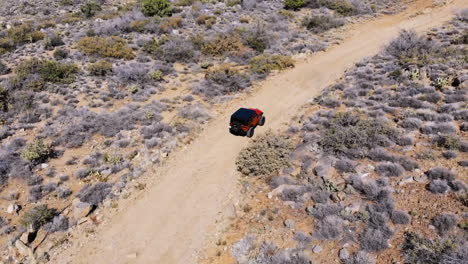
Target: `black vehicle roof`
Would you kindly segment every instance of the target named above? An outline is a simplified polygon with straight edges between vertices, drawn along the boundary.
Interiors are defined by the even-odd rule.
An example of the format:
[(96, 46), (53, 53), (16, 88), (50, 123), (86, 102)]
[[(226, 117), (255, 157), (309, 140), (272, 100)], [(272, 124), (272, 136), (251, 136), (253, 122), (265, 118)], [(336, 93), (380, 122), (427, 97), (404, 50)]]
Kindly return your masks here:
[(255, 112), (256, 111), (249, 109), (245, 108), (241, 108), (231, 115), (231, 120), (237, 120), (243, 122), (249, 121), (252, 116)]

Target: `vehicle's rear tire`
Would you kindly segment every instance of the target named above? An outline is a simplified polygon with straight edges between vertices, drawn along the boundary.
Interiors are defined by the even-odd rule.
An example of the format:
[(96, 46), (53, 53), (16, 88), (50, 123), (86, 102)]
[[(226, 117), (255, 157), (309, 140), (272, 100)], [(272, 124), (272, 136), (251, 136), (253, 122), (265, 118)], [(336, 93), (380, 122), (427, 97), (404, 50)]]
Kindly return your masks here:
[(265, 121), (265, 116), (262, 115), (261, 117), (258, 125), (261, 126), (263, 126), (264, 125), (266, 120)]
[(252, 127), (250, 128), (249, 129), (246, 134), (247, 137), (251, 138), (254, 134), (254, 128)]

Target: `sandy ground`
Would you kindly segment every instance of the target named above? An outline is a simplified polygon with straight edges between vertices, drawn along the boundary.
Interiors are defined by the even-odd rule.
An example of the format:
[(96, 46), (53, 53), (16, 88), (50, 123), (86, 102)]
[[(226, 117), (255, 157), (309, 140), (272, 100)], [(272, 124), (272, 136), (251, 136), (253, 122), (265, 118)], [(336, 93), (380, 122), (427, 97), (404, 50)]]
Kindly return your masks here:
[(187, 147), (173, 154), (163, 166), (155, 171), (148, 171), (148, 186), (140, 195), (119, 204), (119, 210), (107, 215), (109, 219), (96, 232), (92, 238), (76, 237), (72, 246), (51, 260), (51, 263), (156, 263), (167, 264), (184, 263), (196, 263), (197, 251), (201, 249), (213, 234), (225, 221), (223, 216), (231, 202), (238, 195), (237, 184), (239, 178), (235, 168), (235, 159), (240, 150), (247, 145), (248, 139), (230, 135), (227, 130), (228, 117), (238, 107), (258, 107), (266, 113), (266, 125), (257, 129), (257, 135), (264, 132), (269, 128), (274, 130), (284, 127), (300, 107), (337, 79), (355, 63), (364, 58), (375, 54), (402, 29), (414, 29), (418, 31), (424, 31), (450, 20), (456, 11), (468, 7), (468, 1), (456, 0), (442, 7), (431, 8), (432, 1), (423, 0), (414, 2), (404, 13), (382, 17), (353, 26), (348, 37), (340, 45), (331, 47), (325, 52), (315, 54), (298, 63), (294, 69), (272, 77), (254, 89), (253, 93), (231, 102), (206, 126), (205, 132)]

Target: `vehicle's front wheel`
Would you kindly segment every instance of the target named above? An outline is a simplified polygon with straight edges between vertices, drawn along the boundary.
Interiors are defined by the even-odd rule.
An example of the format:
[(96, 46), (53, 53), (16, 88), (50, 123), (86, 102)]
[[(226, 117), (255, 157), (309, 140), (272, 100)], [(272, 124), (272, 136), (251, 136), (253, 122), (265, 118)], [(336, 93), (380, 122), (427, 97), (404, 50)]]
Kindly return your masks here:
[(265, 124), (265, 117), (262, 115), (259, 122), (259, 125), (262, 126)]
[(253, 127), (249, 128), (249, 129), (246, 134), (246, 136), (250, 138), (251, 137), (254, 135), (254, 128)]

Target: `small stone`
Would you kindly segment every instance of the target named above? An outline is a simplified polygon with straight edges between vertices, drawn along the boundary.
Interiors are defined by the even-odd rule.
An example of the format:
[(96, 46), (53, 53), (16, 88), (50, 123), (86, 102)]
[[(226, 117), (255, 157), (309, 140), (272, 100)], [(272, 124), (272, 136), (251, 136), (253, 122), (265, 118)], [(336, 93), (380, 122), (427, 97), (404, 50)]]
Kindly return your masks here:
[(346, 248), (342, 248), (339, 252), (339, 257), (341, 260), (345, 260), (349, 258), (349, 253), (347, 249)]
[(15, 241), (15, 246), (18, 250), (18, 252), (22, 255), (28, 255), (29, 253), (30, 248), (24, 243), (20, 240), (19, 239)]
[(73, 215), (75, 219), (80, 219), (87, 216), (91, 211), (93, 208), (91, 204), (82, 202), (78, 202), (74, 207), (73, 211)]
[(420, 176), (414, 177), (414, 179), (415, 181), (420, 183), (424, 183), (428, 181), (428, 179), (426, 175), (422, 175)]
[(291, 219), (286, 219), (284, 222), (284, 226), (290, 229), (294, 228), (295, 222)]
[(102, 175), (109, 175), (113, 172), (112, 171), (111, 169), (107, 169), (100, 172)]
[(7, 213), (10, 214), (18, 213), (20, 210), (21, 209), (19, 205), (15, 204), (10, 204), (7, 208)]
[(301, 168), (299, 167), (295, 169), (290, 173), (291, 176), (296, 177), (300, 174), (301, 170)]
[(312, 250), (314, 254), (315, 253), (320, 253), (322, 251), (322, 247), (318, 245), (317, 245), (315, 246), (314, 246)]
[(406, 177), (406, 178), (401, 180), (398, 184), (400, 186), (410, 183), (414, 182), (414, 181), (413, 177)]
[(234, 220), (237, 216), (237, 210), (235, 205), (233, 204), (232, 204), (228, 206), (227, 215), (228, 218), (232, 220), (233, 218)]
[(43, 163), (39, 166), (43, 169), (47, 168), (50, 166), (46, 163)]
[(332, 193), (330, 196), (331, 200), (334, 202), (339, 202), (340, 200), (337, 195), (336, 193)]

